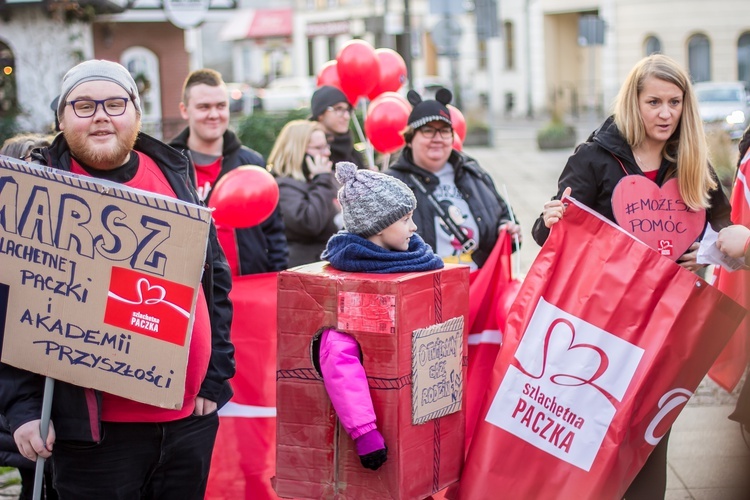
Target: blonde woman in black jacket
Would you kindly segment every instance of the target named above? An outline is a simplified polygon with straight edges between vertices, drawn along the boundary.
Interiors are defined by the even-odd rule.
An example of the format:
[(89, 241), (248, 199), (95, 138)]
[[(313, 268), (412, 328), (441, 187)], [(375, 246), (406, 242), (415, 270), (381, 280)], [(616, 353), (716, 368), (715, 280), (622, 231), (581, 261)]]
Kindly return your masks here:
[(333, 166), (330, 160), (331, 150), (326, 138), (325, 130), (320, 123), (307, 120), (295, 120), (288, 123), (282, 128), (269, 156), (269, 163), (279, 185), (279, 207), (282, 215), (289, 252), (289, 268), (318, 261), (330, 237), (344, 226), (340, 215), (341, 209), (336, 198), (339, 185), (333, 174)]
[[(682, 201), (693, 210), (706, 209), (708, 221), (717, 232), (729, 224), (730, 206), (708, 161), (708, 150), (701, 120), (698, 114), (697, 101), (688, 75), (675, 61), (663, 55), (652, 55), (638, 62), (624, 82), (617, 97), (614, 112), (569, 159), (559, 179), (557, 195), (545, 205), (532, 230), (533, 238), (541, 245), (546, 241), (551, 227), (563, 218), (565, 210), (560, 198), (567, 194), (614, 222), (612, 195), (616, 184), (627, 175), (645, 176), (661, 186), (668, 180), (676, 177)], [(666, 487), (667, 432), (653, 451), (624, 496), (628, 499), (663, 499)], [(696, 262), (698, 243), (694, 243), (676, 262), (692, 272), (703, 267)]]

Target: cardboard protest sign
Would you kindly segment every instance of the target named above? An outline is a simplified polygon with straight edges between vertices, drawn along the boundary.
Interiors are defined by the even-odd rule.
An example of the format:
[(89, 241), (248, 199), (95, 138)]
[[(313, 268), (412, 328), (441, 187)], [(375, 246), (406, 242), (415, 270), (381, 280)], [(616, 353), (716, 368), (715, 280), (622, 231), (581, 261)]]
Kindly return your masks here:
[(463, 343), (464, 317), (460, 316), (443, 323), (415, 330), (412, 335), (412, 422), (416, 425), (460, 410), (463, 398), (463, 353), (462, 349)]
[(1, 362), (57, 379), (164, 408), (181, 408), (193, 315), (199, 290), (211, 217), (209, 209), (113, 183), (58, 171), (0, 156), (0, 287), (7, 298), (0, 304), (6, 316), (2, 338)]
[(638, 175), (628, 175), (620, 180), (613, 191), (612, 200), (613, 212), (618, 225), (661, 254), (676, 261), (697, 239), (703, 231), (706, 219), (706, 209), (696, 211), (689, 208), (680, 196), (677, 179), (671, 179), (660, 187), (646, 177)]

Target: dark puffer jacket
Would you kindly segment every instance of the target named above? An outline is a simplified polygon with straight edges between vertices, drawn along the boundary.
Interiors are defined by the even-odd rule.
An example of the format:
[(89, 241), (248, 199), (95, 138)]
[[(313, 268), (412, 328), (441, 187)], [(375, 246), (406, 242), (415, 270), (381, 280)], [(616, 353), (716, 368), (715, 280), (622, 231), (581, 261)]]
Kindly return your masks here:
[(366, 163), (362, 154), (355, 149), (352, 135), (352, 131), (345, 134), (328, 134), (328, 140), (331, 151), (330, 160), (334, 165), (341, 161), (347, 161), (356, 164), (360, 168), (366, 168)]
[(279, 189), (279, 205), (283, 217), (289, 251), (289, 266), (293, 267), (319, 261), (328, 239), (340, 229), (334, 221), (339, 211), (336, 201), (339, 185), (331, 172), (317, 175), (307, 183), (290, 177), (277, 177)]

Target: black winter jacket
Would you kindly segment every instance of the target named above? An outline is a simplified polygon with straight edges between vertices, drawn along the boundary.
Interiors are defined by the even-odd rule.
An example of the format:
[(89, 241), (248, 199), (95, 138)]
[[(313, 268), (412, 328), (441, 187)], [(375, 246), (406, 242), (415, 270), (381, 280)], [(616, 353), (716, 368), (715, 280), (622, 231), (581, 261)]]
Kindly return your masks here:
[[(479, 229), (479, 245), (471, 257), (478, 267), (482, 267), (492, 250), (497, 240), (499, 226), (512, 220), (509, 207), (499, 195), (489, 174), (472, 158), (454, 149), (448, 161), (454, 166), (456, 185), (466, 200)], [(417, 200), (417, 206), (413, 219), (418, 228), (417, 231), (426, 243), (435, 248), (436, 238), (434, 221), (438, 214), (427, 198), (415, 185), (409, 174), (414, 174), (431, 194), (439, 184), (439, 179), (435, 174), (414, 165), (411, 147), (406, 146), (397, 161), (385, 172), (405, 182), (413, 190)]]
[(20, 469), (24, 469), (33, 470), (35, 466), (34, 462), (24, 457), (19, 451), (13, 437), (10, 433), (9, 425), (4, 417), (0, 414), (0, 466), (14, 467)]
[(328, 239), (340, 229), (334, 221), (339, 211), (335, 202), (339, 185), (332, 173), (318, 174), (307, 183), (290, 177), (277, 177), (279, 189), (279, 206), (283, 216), (289, 251), (289, 266), (293, 267), (319, 261)]
[[(217, 240), (215, 227), (211, 224), (202, 282), (210, 319), (212, 345), (208, 371), (197, 395), (218, 403), (219, 409), (230, 399), (233, 393), (229, 381), (235, 374), (234, 348), (230, 340), (232, 305), (229, 298), (231, 279), (229, 267)], [(101, 392), (56, 380), (51, 415), (57, 438), (63, 440), (94, 441), (101, 441)], [(43, 376), (0, 363), (0, 412), (6, 416), (13, 434), (23, 423), (40, 418), (44, 383)], [(178, 199), (196, 204), (200, 203), (196, 192), (188, 177), (189, 160), (178, 151), (140, 132), (137, 139), (134, 149), (148, 155), (161, 169)], [(69, 172), (71, 164), (71, 155), (63, 135), (59, 134), (50, 147), (36, 150), (33, 155), (34, 159), (48, 166)]]
[[(631, 149), (615, 125), (613, 117), (609, 117), (586, 141), (578, 146), (564, 168), (558, 182), (558, 194), (552, 199), (560, 199), (565, 188), (572, 187), (571, 196), (603, 216), (616, 223), (611, 204), (611, 198), (615, 187), (620, 180), (627, 175), (645, 175), (638, 166)], [(729, 218), (731, 210), (728, 200), (722, 189), (718, 188), (710, 192), (710, 207), (707, 211), (707, 219), (716, 231), (730, 224)], [(657, 174), (656, 182), (660, 187), (668, 180), (676, 175), (676, 164), (663, 159)], [(532, 234), (538, 245), (543, 245), (549, 235), (549, 231), (540, 215), (532, 229)], [(626, 168), (626, 174), (619, 162)]]
[(347, 161), (356, 164), (359, 169), (366, 168), (366, 163), (362, 154), (354, 148), (352, 133), (349, 132), (345, 134), (328, 134), (328, 141), (331, 151), (330, 160), (334, 165), (341, 161)]
[[(235, 230), (235, 238), (239, 263), (239, 274), (244, 275), (286, 270), (288, 263), (288, 250), (281, 213), (278, 206), (267, 220), (259, 225)], [(265, 168), (266, 162), (262, 155), (247, 147), (243, 146), (234, 132), (227, 130), (223, 136), (222, 166), (217, 181), (230, 171), (242, 165), (255, 165)], [(189, 127), (183, 130), (177, 137), (170, 142), (171, 146), (182, 151), (189, 157), (188, 140), (190, 132)], [(189, 172), (195, 186), (195, 169), (190, 167)]]

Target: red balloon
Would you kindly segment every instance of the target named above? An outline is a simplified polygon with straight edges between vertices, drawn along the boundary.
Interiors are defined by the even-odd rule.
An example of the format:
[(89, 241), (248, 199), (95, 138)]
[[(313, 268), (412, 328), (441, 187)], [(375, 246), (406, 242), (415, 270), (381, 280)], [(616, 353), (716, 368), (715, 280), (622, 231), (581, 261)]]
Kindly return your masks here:
[(320, 87), (326, 85), (335, 87), (341, 90), (341, 85), (338, 74), (337, 64), (337, 60), (332, 60), (325, 63), (321, 68), (317, 76), (316, 87)]
[(367, 95), (379, 81), (379, 61), (372, 46), (364, 40), (351, 40), (345, 44), (336, 57), (338, 74), (341, 85), (341, 89), (347, 97), (350, 103), (355, 104), (360, 97)]
[(381, 102), (391, 100), (389, 101), (394, 101), (402, 105), (407, 112), (407, 116), (411, 111), (411, 106), (405, 97), (398, 93), (391, 91), (382, 93), (373, 100), (368, 108), (368, 113)]
[(406, 144), (401, 133), (406, 126), (410, 108), (395, 98), (386, 98), (381, 100), (377, 98), (370, 107), (366, 116), (364, 126), (366, 135), (376, 151), (387, 154), (394, 152)]
[(453, 146), (452, 146), (454, 150), (461, 151), (462, 151), (462, 141), (458, 134), (454, 132)]
[(406, 81), (407, 75), (407, 69), (404, 59), (395, 51), (389, 48), (380, 48), (375, 50), (379, 63), (379, 80), (373, 89), (369, 92), (368, 97), (372, 100), (384, 92), (397, 92)]
[(466, 134), (466, 121), (464, 116), (461, 111), (452, 105), (448, 104), (447, 107), (449, 111), (452, 124), (455, 133), (460, 139), (462, 143), (465, 140)]
[(216, 224), (236, 228), (244, 228), (258, 225), (264, 221), (272, 214), (278, 203), (279, 197), (279, 191), (278, 186), (273, 176), (263, 168), (253, 165), (243, 165), (229, 172), (220, 179), (212, 189), (208, 203), (209, 208), (214, 208), (213, 217)]

